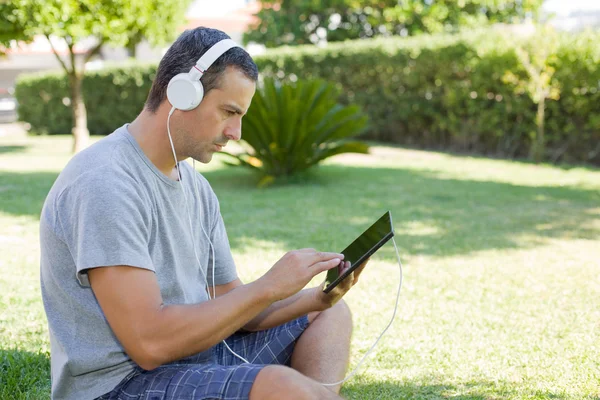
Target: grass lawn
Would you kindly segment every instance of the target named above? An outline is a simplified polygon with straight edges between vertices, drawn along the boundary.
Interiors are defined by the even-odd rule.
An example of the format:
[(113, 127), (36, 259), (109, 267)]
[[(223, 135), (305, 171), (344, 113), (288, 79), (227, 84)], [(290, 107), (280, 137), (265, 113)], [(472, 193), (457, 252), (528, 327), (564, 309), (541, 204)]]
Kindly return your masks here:
[[(217, 192), (241, 278), (248, 281), (261, 275), (287, 250), (305, 247), (339, 251), (385, 211), (391, 209), (404, 268), (404, 282), (397, 319), (358, 375), (346, 384), (342, 393), (348, 399), (600, 399), (600, 170), (558, 167), (467, 157), (389, 147), (374, 147), (372, 155), (341, 155), (328, 162), (303, 183), (257, 190), (247, 170), (226, 168), (217, 162), (200, 168)], [(45, 195), (69, 157), (70, 137), (0, 136), (0, 399), (28, 399), (49, 398), (49, 340), (39, 287), (38, 217)], [(391, 242), (373, 257), (359, 284), (346, 297), (354, 313), (355, 329), (353, 340), (352, 365), (356, 364), (391, 318), (398, 281), (398, 268)]]

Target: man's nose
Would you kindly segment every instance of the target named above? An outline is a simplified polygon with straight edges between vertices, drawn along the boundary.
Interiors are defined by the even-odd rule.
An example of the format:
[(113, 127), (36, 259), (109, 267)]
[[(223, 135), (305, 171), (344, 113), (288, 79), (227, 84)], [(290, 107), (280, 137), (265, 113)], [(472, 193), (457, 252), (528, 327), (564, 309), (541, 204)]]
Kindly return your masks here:
[(237, 141), (241, 139), (241, 119), (229, 125), (226, 129), (225, 128), (224, 135), (230, 140), (232, 140)]

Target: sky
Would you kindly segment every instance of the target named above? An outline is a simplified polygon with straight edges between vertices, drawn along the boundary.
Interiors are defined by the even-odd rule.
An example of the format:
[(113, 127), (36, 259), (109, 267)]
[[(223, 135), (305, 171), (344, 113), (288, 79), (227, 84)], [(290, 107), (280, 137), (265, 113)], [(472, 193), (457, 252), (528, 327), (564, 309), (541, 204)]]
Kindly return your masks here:
[(565, 16), (574, 11), (583, 10), (600, 10), (600, 0), (545, 0), (543, 7), (546, 10), (557, 14), (557, 16)]
[(193, 0), (187, 13), (187, 17), (199, 17), (201, 16), (205, 18), (224, 16), (228, 13), (244, 7), (248, 3), (244, 0), (221, 0), (217, 1), (211, 0)]

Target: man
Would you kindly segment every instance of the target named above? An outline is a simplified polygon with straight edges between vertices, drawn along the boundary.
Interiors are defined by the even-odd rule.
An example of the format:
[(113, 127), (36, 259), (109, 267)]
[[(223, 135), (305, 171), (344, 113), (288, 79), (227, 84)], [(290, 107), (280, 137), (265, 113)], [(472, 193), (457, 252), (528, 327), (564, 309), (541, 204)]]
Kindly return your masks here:
[(241, 139), (241, 122), (254, 94), (258, 69), (248, 54), (240, 48), (229, 49), (213, 63), (203, 75), (204, 99), (191, 111), (174, 110), (167, 97), (167, 86), (174, 75), (189, 71), (208, 49), (228, 36), (217, 30), (199, 28), (184, 32), (163, 56), (144, 109), (137, 118), (71, 159), (51, 189), (40, 216), (42, 293), (50, 330), (53, 399), (75, 399), (336, 399), (340, 385), (322, 386), (343, 379), (348, 363), (351, 328), (350, 311), (340, 298), (355, 284), (361, 269), (327, 295), (319, 287), (302, 290), (315, 275), (339, 265), (344, 255), (305, 249), (288, 252), (260, 279), (245, 285), (238, 278), (216, 196), (205, 179), (183, 160), (190, 157), (206, 164), (228, 141)]

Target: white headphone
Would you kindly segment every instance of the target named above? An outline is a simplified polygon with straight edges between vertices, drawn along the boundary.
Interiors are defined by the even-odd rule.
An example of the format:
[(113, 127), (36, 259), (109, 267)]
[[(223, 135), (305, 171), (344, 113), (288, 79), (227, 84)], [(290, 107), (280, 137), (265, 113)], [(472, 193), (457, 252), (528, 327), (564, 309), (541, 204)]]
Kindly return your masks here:
[[(191, 217), (188, 206), (186, 193), (183, 185), (180, 168), (177, 161), (177, 157), (170, 131), (170, 119), (176, 108), (183, 111), (192, 110), (198, 106), (202, 100), (204, 94), (204, 90), (200, 79), (207, 69), (222, 55), (231, 48), (240, 46), (230, 39), (226, 39), (218, 42), (209, 49), (197, 62), (188, 73), (181, 73), (173, 77), (170, 81), (167, 88), (167, 98), (172, 106), (167, 119), (167, 131), (170, 144), (177, 167), (177, 171), (185, 202), (193, 248), (195, 257), (208, 289), (209, 285), (207, 278), (202, 269), (202, 267), (195, 244), (194, 231), (192, 227)], [(209, 243), (212, 254), (212, 280), (213, 293), (215, 289), (215, 260), (214, 247), (200, 220), (200, 225)], [(232, 354), (246, 363), (251, 363), (233, 351), (223, 339), (224, 345)], [(196, 194), (198, 193), (197, 180), (195, 176), (193, 179)], [(208, 297), (211, 299), (210, 291), (207, 290)]]
[(167, 99), (175, 109), (186, 111), (196, 108), (202, 100), (204, 94), (204, 90), (200, 79), (208, 68), (222, 55), (231, 48), (240, 47), (232, 39), (225, 39), (218, 42), (209, 49), (205, 53), (190, 70), (188, 73), (181, 73), (173, 77), (170, 81), (167, 88)]

